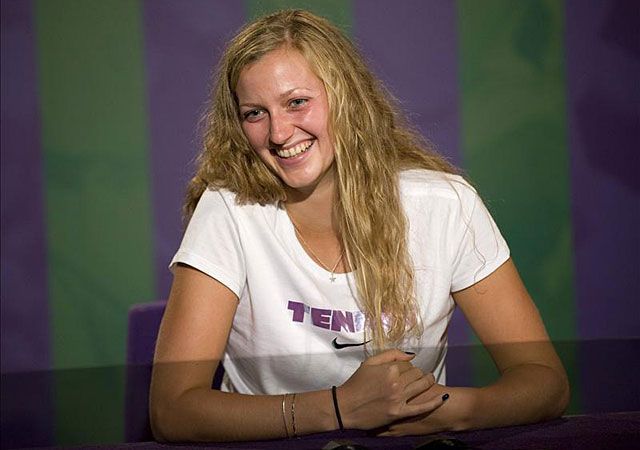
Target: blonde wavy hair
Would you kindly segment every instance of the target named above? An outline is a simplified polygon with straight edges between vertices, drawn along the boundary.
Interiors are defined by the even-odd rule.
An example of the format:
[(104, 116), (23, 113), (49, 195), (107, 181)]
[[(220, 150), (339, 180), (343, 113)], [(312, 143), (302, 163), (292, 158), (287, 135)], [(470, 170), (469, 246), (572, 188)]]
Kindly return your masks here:
[(397, 345), (406, 337), (421, 335), (423, 331), (414, 291), (414, 273), (407, 242), (407, 223), (399, 196), (398, 175), (401, 170), (421, 168), (453, 173), (455, 169), (440, 156), (404, 121), (395, 102), (369, 70), (353, 44), (340, 30), (325, 19), (303, 10), (285, 10), (261, 18), (245, 26), (229, 44), (219, 63), (211, 104), (204, 122), (204, 147), (198, 159), (197, 173), (189, 184), (185, 206), (185, 218), (190, 217), (201, 195), (207, 187), (225, 188), (235, 193), (239, 203), (274, 203), (287, 200), (283, 183), (259, 158), (242, 132), (235, 90), (243, 68), (270, 52), (283, 46), (299, 51), (325, 86), (330, 110), (330, 123), (335, 152), (336, 185), (334, 206), (348, 263), (354, 272), (360, 305), (367, 319), (367, 328), (375, 348), (379, 350)]

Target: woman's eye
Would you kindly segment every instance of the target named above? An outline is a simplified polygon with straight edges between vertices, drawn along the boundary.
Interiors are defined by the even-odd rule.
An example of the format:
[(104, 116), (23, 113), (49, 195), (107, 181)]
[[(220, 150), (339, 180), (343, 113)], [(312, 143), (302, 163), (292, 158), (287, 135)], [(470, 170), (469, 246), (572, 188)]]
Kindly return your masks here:
[(308, 102), (308, 100), (306, 99), (301, 98), (299, 99), (295, 99), (290, 102), (290, 106), (294, 108), (297, 108), (302, 106)]
[(260, 118), (263, 112), (262, 110), (256, 109), (254, 110), (247, 111), (243, 113), (243, 118), (248, 121), (254, 121)]

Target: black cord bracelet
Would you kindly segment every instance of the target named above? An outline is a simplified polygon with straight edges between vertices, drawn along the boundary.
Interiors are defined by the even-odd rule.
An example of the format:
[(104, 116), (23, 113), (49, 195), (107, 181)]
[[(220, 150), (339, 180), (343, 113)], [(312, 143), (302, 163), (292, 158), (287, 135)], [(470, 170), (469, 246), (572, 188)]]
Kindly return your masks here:
[(331, 388), (332, 394), (333, 402), (337, 419), (340, 431), (344, 431), (344, 428), (338, 404), (336, 390), (337, 392), (337, 388), (336, 386), (332, 386), (332, 390)]

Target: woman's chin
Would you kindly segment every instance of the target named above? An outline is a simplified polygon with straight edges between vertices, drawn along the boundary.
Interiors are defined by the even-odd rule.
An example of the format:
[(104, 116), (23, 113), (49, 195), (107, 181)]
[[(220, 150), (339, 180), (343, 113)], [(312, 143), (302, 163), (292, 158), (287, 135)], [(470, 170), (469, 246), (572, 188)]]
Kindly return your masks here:
[(283, 179), (287, 189), (295, 191), (304, 192), (312, 190), (316, 187), (318, 183), (315, 179), (311, 180), (291, 179)]
[(285, 183), (287, 191), (290, 191), (308, 196), (318, 190), (319, 187), (327, 187), (332, 185), (333, 177), (329, 175), (333, 174), (331, 170), (314, 176), (296, 177), (281, 177), (281, 180)]

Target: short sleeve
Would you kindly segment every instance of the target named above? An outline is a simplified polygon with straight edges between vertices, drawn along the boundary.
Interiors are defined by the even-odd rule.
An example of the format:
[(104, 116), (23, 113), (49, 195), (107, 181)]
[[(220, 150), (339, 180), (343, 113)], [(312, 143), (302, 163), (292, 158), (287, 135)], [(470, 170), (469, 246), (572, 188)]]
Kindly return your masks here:
[(182, 263), (193, 267), (210, 276), (226, 286), (240, 298), (241, 293), (244, 287), (246, 276), (244, 257), (237, 223), (230, 209), (229, 202), (235, 201), (229, 196), (224, 196), (221, 192), (207, 189), (202, 195), (186, 229), (182, 242), (169, 267), (172, 271), (177, 263)]
[(456, 226), (457, 230), (457, 250), (454, 255), (453, 261), (451, 287), (452, 292), (459, 291), (468, 287), (488, 276), (505, 262), (510, 256), (509, 248), (492, 217), (476, 191), (465, 182), (453, 183), (460, 200), (460, 209)]

